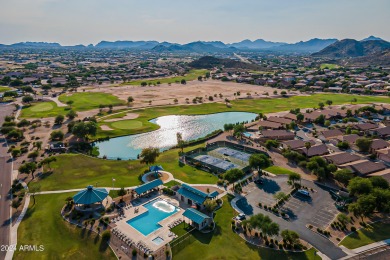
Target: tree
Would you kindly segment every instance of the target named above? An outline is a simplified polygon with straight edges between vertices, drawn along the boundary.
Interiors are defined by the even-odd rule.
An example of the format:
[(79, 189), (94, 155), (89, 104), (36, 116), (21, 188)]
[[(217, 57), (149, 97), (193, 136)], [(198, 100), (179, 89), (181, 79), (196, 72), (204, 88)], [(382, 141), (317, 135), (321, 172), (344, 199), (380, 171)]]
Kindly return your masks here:
[(25, 119), (23, 119), (17, 123), (17, 126), (20, 127), (26, 127), (30, 125), (31, 123), (31, 122)]
[(350, 180), (354, 177), (354, 175), (351, 170), (347, 169), (340, 169), (342, 170), (337, 170), (334, 174), (334, 179), (343, 184), (346, 186)]
[(374, 177), (370, 177), (369, 179), (371, 182), (374, 188), (378, 188), (386, 190), (389, 189), (389, 182), (387, 180), (380, 176), (372, 176)]
[(309, 152), (309, 148), (310, 149), (312, 145), (311, 142), (305, 142), (304, 145), (306, 149), (306, 157), (308, 157)]
[(360, 177), (355, 177), (349, 181), (348, 187), (347, 187), (351, 195), (359, 195), (366, 194), (370, 193), (373, 189), (373, 186), (370, 180)]
[(158, 148), (154, 148), (150, 147), (149, 148), (145, 148), (141, 151), (140, 158), (141, 158), (140, 163), (142, 164), (144, 163), (148, 165), (151, 164), (155, 163), (155, 162), (157, 158), (160, 154), (160, 152)]
[(23, 174), (30, 174), (32, 175), (32, 179), (34, 179), (35, 178), (34, 173), (37, 168), (37, 166), (35, 162), (29, 162), (22, 164), (19, 168), (19, 172)]
[(57, 157), (52, 156), (50, 157), (48, 157), (39, 162), (38, 166), (41, 167), (45, 166), (43, 165), (48, 165), (49, 169), (51, 170), (51, 165), (49, 165), (53, 162), (57, 161), (56, 158)]
[(235, 181), (240, 179), (244, 176), (244, 172), (240, 169), (236, 168), (234, 168), (225, 172), (224, 177), (224, 179), (231, 183), (235, 182)]
[(314, 121), (315, 123), (320, 125), (324, 125), (325, 121), (325, 115), (322, 114), (318, 116)]
[(234, 124), (224, 124), (224, 131), (230, 131), (234, 129)]
[(39, 155), (39, 152), (38, 151), (34, 151), (30, 153), (29, 153), (27, 157), (32, 159), (34, 162)]
[(35, 197), (36, 193), (40, 192), (41, 188), (42, 187), (38, 184), (35, 184), (29, 187), (29, 192), (31, 196), (33, 199), (33, 206), (34, 206), (36, 202)]
[(68, 105), (70, 106), (68, 107), (72, 107), (72, 104), (75, 102), (72, 100), (70, 100), (65, 103)]
[(233, 134), (234, 136), (239, 138), (241, 139), (243, 134), (246, 130), (243, 124), (237, 124), (239, 125), (235, 125), (233, 128)]
[(357, 139), (355, 143), (357, 147), (358, 147), (360, 152), (368, 152), (371, 146), (372, 142), (372, 140), (368, 138), (360, 138), (358, 139)]
[(42, 143), (44, 142), (40, 141), (36, 141), (38, 142), (35, 142), (34, 146), (35, 146), (37, 150), (41, 150), (42, 148)]
[(323, 104), (325, 103), (320, 102), (318, 105), (321, 110), (323, 109), (325, 105)]
[(283, 240), (292, 245), (300, 243), (299, 242), (299, 234), (294, 231), (288, 230), (283, 230), (281, 233)]
[(301, 175), (295, 172), (291, 172), (289, 175), (288, 180), (289, 178), (289, 182), (290, 180), (292, 184), (295, 185), (295, 182), (300, 181), (301, 181)]
[(376, 199), (372, 194), (367, 194), (369, 195), (360, 196), (357, 201), (357, 202), (350, 204), (349, 208), (348, 209), (358, 216), (360, 215), (362, 218), (362, 222), (363, 220), (363, 216), (368, 217), (374, 213), (376, 206), (375, 207)]
[(298, 113), (296, 116), (298, 122), (302, 122), (304, 119), (304, 115), (302, 113)]
[(270, 166), (271, 164), (271, 163), (268, 157), (264, 154), (252, 154), (249, 159), (249, 164), (251, 168), (258, 169), (258, 170), (262, 168), (266, 168)]
[(62, 124), (64, 120), (64, 116), (62, 115), (57, 115), (54, 122), (56, 125), (61, 125)]
[(22, 98), (22, 102), (24, 103), (28, 103), (29, 104), (34, 100), (32, 96), (25, 96)]
[(88, 136), (95, 136), (98, 128), (97, 123), (93, 122), (94, 121), (90, 121), (88, 122), (79, 122), (74, 125), (72, 129), (72, 134), (79, 138), (88, 140)]
[(71, 110), (65, 115), (69, 118), (68, 119), (72, 120), (77, 117), (77, 113), (73, 110)]
[(185, 145), (185, 141), (183, 139), (182, 134), (181, 132), (177, 132), (176, 137), (177, 135), (177, 142), (178, 146), (181, 150), (181, 153), (185, 152), (183, 150)]
[(118, 196), (121, 196), (123, 199), (124, 194), (125, 196), (127, 192), (126, 191), (123, 186), (121, 189), (120, 187), (120, 190), (118, 192)]
[(352, 117), (353, 116), (352, 111), (353, 110), (347, 109), (346, 114), (347, 117)]
[(337, 215), (337, 220), (344, 225), (346, 225), (350, 222), (350, 218), (346, 215), (343, 213), (341, 213)]
[(130, 105), (133, 101), (134, 103), (134, 98), (131, 96), (130, 95), (127, 99), (128, 105)]
[(324, 123), (324, 126), (329, 127), (331, 124), (330, 120), (326, 120)]
[(327, 100), (326, 103), (329, 107), (333, 104), (333, 101), (331, 100)]
[(286, 199), (288, 196), (283, 192), (279, 192), (275, 194), (274, 197), (275, 199), (279, 201), (282, 200)]
[(342, 150), (346, 150), (350, 148), (350, 147), (349, 143), (344, 141), (340, 141), (337, 145), (338, 148)]
[(269, 139), (271, 140), (266, 140), (265, 145), (267, 149), (271, 149), (272, 147), (277, 148), (279, 144), (280, 143), (276, 140), (273, 140)]
[(203, 76), (202, 78), (202, 76), (198, 76), (198, 81), (202, 81)]
[(63, 140), (64, 136), (64, 133), (60, 130), (55, 130), (57, 131), (53, 131), (50, 136), (51, 136), (51, 139), (54, 140), (59, 140), (57, 141)]
[(186, 84), (186, 80), (184, 79), (182, 79), (181, 82), (181, 84), (185, 85)]

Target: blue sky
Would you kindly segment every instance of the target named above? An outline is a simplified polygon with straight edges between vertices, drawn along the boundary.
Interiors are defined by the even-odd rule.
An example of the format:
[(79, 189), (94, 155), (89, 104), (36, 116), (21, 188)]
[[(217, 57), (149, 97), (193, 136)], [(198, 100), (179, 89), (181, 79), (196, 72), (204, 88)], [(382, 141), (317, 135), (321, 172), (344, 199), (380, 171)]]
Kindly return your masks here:
[(38, 41), (59, 42), (64, 45), (97, 43), (101, 40), (153, 40), (183, 43), (199, 40), (220, 40), (226, 42), (236, 42), (245, 39), (256, 39), (260, 38), (273, 41), (295, 42), (312, 38), (349, 38), (362, 39), (372, 34), (390, 41), (390, 14), (390, 0), (192, 0), (50, 0), (0, 0), (0, 43), (12, 43), (22, 41)]

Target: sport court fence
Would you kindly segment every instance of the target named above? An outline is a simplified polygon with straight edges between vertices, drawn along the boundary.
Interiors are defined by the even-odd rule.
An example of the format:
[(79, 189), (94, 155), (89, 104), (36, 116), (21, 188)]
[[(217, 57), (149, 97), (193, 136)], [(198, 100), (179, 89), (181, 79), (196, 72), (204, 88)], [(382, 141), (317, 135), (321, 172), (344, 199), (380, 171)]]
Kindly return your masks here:
[[(186, 153), (184, 156), (186, 162), (196, 167), (200, 167), (201, 169), (215, 174), (224, 173), (225, 170), (215, 166), (196, 159), (194, 158), (200, 155), (209, 155), (220, 159), (224, 159), (224, 155), (215, 151), (217, 148), (224, 147), (230, 148), (238, 151), (247, 153), (251, 154), (256, 153), (262, 153), (268, 155), (267, 153), (261, 150), (256, 149), (249, 147), (233, 143), (226, 141), (217, 141), (207, 145), (205, 148), (198, 148)], [(238, 165), (242, 167), (241, 169), (245, 172), (250, 170), (248, 163), (243, 160), (229, 156), (228, 155), (229, 160), (233, 163)]]
[(192, 228), (192, 229), (183, 235), (170, 242), (171, 252), (172, 250), (172, 256), (173, 256), (182, 250), (187, 246), (194, 242), (196, 239), (193, 235), (193, 230), (194, 232), (195, 228)]

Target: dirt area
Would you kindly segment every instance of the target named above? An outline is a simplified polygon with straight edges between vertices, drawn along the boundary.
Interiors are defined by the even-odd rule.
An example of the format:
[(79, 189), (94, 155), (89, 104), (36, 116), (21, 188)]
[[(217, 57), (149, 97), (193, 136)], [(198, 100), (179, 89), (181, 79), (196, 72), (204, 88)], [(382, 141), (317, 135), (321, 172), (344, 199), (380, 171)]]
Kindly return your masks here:
[(128, 120), (135, 119), (139, 117), (139, 114), (135, 113), (127, 113), (127, 115), (121, 118), (117, 118), (105, 120), (105, 122), (112, 122), (124, 120)]
[(212, 186), (204, 185), (200, 186), (196, 185), (198, 186), (194, 186), (195, 188), (200, 190), (206, 193), (211, 193), (215, 191), (216, 191), (220, 194), (224, 192), (224, 191), (214, 186)]
[[(164, 182), (168, 180), (169, 179), (169, 175), (163, 172), (160, 172), (159, 175), (160, 179)], [(155, 179), (156, 179), (154, 175), (155, 174), (151, 174), (147, 176), (147, 180), (150, 181), (154, 180)]]
[[(116, 87), (108, 85), (95, 86), (91, 90), (91, 86), (82, 87), (81, 92), (84, 88), (86, 92), (101, 92), (113, 94), (125, 102), (130, 95), (136, 100), (132, 103), (132, 107), (142, 107), (146, 105), (151, 101), (153, 106), (174, 104), (174, 99), (178, 99), (178, 104), (186, 104), (186, 98), (188, 98), (190, 103), (194, 97), (203, 97), (205, 103), (218, 102), (223, 102), (227, 98), (231, 100), (235, 99), (234, 93), (241, 91), (241, 97), (246, 97), (249, 92), (253, 98), (267, 97), (262, 94), (267, 92), (271, 98), (275, 89), (270, 87), (262, 86), (231, 82), (224, 82), (217, 80), (196, 81), (190, 81), (185, 85), (174, 83), (170, 85), (168, 84), (162, 84), (158, 86), (143, 87), (137, 86), (120, 86)], [(208, 96), (214, 96), (213, 102), (208, 100)], [(221, 99), (219, 96), (220, 92), (223, 96)], [(214, 97), (216, 93), (219, 97)], [(281, 88), (278, 92), (282, 91)]]
[(113, 129), (106, 125), (101, 125), (100, 128), (104, 131), (109, 131), (113, 130)]

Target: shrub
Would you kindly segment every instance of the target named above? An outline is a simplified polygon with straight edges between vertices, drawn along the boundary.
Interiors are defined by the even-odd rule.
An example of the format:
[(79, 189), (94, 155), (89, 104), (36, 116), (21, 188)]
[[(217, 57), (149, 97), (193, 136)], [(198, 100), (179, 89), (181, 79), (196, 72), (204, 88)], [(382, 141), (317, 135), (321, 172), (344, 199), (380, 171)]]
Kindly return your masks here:
[(352, 232), (356, 232), (357, 228), (356, 230), (356, 227), (352, 226), (351, 229)]
[(137, 255), (137, 250), (135, 249), (132, 250), (132, 255), (135, 256)]

